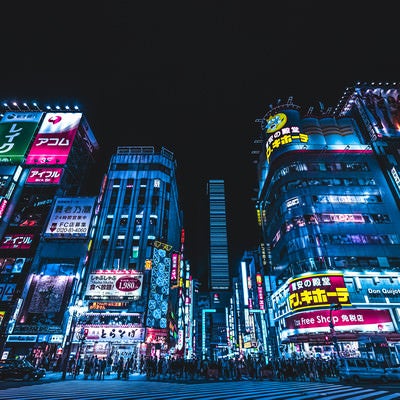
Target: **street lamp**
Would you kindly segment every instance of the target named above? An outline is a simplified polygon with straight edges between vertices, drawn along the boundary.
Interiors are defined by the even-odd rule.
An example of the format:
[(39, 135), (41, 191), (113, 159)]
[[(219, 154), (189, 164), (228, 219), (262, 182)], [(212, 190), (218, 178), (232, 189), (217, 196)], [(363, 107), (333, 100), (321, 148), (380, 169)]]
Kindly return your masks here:
[(87, 307), (83, 307), (83, 302), (80, 298), (74, 306), (69, 306), (69, 313), (72, 314), (71, 326), (65, 343), (65, 352), (63, 360), (63, 368), (62, 377), (63, 381), (66, 378), (68, 366), (69, 361), (72, 348), (72, 342), (75, 336), (75, 332), (78, 319), (80, 315), (87, 311)]
[(330, 323), (329, 321), (330, 332), (332, 336), (332, 341), (334, 345), (335, 350), (337, 353), (340, 358), (339, 346), (338, 345), (338, 340), (336, 336), (335, 327), (332, 316), (333, 310), (338, 310), (342, 309), (342, 305), (338, 303), (335, 303), (330, 305)]
[[(84, 328), (83, 324), (77, 333), (76, 336), (79, 341), (78, 349), (76, 355), (75, 359), (74, 374), (74, 379), (76, 379), (77, 374), (78, 374), (81, 367), (81, 360), (80, 360), (83, 347), (86, 338), (85, 327)], [(84, 325), (86, 321), (83, 321)]]

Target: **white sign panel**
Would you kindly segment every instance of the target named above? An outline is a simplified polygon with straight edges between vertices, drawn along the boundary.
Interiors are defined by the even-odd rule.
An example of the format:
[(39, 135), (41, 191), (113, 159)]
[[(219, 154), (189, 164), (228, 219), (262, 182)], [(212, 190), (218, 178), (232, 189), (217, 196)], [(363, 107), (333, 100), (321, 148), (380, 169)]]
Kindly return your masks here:
[(56, 198), (49, 222), (46, 228), (45, 235), (51, 238), (61, 238), (70, 237), (74, 238), (78, 237), (83, 238), (87, 238), (96, 198), (94, 197), (73, 197), (69, 198)]
[(105, 270), (90, 274), (86, 290), (85, 299), (102, 299), (106, 300), (127, 299), (133, 300), (139, 298), (142, 293), (143, 273), (133, 270), (117, 270), (103, 271)]
[(85, 340), (91, 341), (102, 342), (143, 342), (145, 337), (145, 328), (131, 325), (91, 325), (77, 326), (75, 333), (74, 340), (75, 342), (80, 340), (79, 333), (81, 328), (83, 328), (85, 335)]
[(37, 335), (8, 335), (7, 338), (7, 342), (36, 342), (37, 340)]
[(78, 128), (80, 121), (82, 117), (82, 113), (47, 113), (40, 128), (38, 133), (53, 133), (68, 132)]

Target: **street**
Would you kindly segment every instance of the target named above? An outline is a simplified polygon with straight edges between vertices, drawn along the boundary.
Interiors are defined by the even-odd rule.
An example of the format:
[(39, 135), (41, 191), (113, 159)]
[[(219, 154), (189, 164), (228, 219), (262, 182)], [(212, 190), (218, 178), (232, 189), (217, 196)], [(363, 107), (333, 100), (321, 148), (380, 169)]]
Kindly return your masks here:
[(9, 400), (80, 400), (110, 400), (155, 399), (153, 400), (174, 399), (180, 400), (187, 399), (219, 399), (240, 400), (249, 399), (282, 400), (321, 400), (400, 400), (399, 384), (355, 385), (343, 384), (333, 379), (329, 382), (312, 382), (265, 380), (217, 381), (219, 380), (178, 381), (147, 380), (145, 375), (132, 374), (128, 380), (118, 380), (113, 374), (104, 380), (85, 380), (80, 377), (75, 380), (70, 376), (65, 380), (61, 380), (61, 374), (49, 373), (43, 380), (36, 382), (0, 382), (0, 399)]

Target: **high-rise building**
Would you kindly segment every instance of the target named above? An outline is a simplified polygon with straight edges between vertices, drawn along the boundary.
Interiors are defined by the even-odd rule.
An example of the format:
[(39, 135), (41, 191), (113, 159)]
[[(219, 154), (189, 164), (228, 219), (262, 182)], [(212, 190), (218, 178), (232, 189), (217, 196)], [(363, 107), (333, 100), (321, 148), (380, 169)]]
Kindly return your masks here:
[(175, 310), (178, 294), (170, 288), (171, 282), (178, 287), (181, 243), (182, 215), (179, 205), (176, 175), (176, 161), (173, 153), (164, 148), (157, 152), (152, 146), (127, 146), (117, 148), (117, 152), (112, 156), (100, 193), (101, 202), (89, 262), (89, 271), (82, 298), (88, 305), (89, 310), (84, 327), (87, 331), (87, 344), (91, 350), (99, 355), (134, 357), (141, 355), (159, 355), (169, 351), (171, 326), (170, 312)]
[(261, 120), (261, 136), (256, 140), (263, 143), (258, 160), (258, 210), (264, 248), (271, 250), (264, 256), (272, 292), (271, 303), (282, 354), (294, 353), (299, 355), (348, 356), (360, 355), (374, 357), (380, 361), (398, 362), (400, 345), (399, 322), (400, 293), (398, 289), (400, 265), (399, 194), (397, 173), (399, 157), (393, 149), (398, 147), (400, 131), (398, 121), (398, 87), (366, 87), (355, 87), (341, 101), (336, 109), (315, 110), (311, 107), (305, 112), (290, 99), (285, 103), (272, 108)]
[(228, 245), (226, 206), (225, 189), (225, 185), (223, 180), (208, 180), (208, 187), (209, 211), (209, 286), (211, 290), (228, 290), (231, 284)]
[[(208, 277), (210, 302), (212, 312), (204, 315), (203, 322), (209, 324), (210, 331), (204, 339), (202, 338), (203, 343), (203, 357), (208, 356), (214, 358), (222, 354), (227, 348), (228, 342), (227, 331), (228, 333), (227, 318), (228, 309), (232, 295), (231, 288), (231, 278), (228, 239), (225, 188), (225, 184), (224, 180), (218, 179), (208, 181), (207, 188), (209, 211), (209, 273)], [(204, 349), (208, 349), (205, 353)]]
[[(85, 117), (77, 110), (73, 112), (68, 108), (55, 112), (43, 112), (38, 104), (19, 106), (15, 103), (11, 105), (4, 104), (6, 110), (0, 122), (0, 138), (2, 153), (0, 160), (0, 293), (0, 348), (3, 352), (2, 356), (31, 355), (36, 357), (56, 355), (57, 349), (65, 343), (68, 320), (68, 301), (75, 296), (88, 252), (88, 240), (92, 215), (94, 211), (95, 198), (79, 198), (87, 181), (89, 173), (95, 162), (95, 157), (99, 146)], [(56, 203), (56, 212), (50, 216), (51, 211)], [(46, 222), (52, 220), (51, 226)]]
[(238, 271), (238, 276), (234, 281), (232, 316), (233, 325), (236, 329), (231, 329), (232, 335), (231, 342), (240, 353), (245, 354), (265, 354), (269, 358), (273, 356), (270, 342), (268, 340), (268, 335), (267, 328), (269, 328), (266, 317), (266, 313), (264, 275), (260, 269), (259, 258), (259, 251), (245, 251), (242, 257)]

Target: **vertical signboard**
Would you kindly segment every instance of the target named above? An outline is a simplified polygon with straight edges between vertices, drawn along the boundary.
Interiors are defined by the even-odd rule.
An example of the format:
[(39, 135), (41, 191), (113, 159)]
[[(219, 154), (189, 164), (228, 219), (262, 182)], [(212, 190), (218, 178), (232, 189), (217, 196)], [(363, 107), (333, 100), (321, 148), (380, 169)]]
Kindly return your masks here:
[[(399, 91), (397, 88), (379, 87), (371, 87), (368, 86), (356, 88), (360, 100), (364, 105), (366, 114), (373, 127), (374, 133), (380, 138), (389, 137), (398, 138), (400, 134), (400, 106)], [(371, 138), (374, 140), (377, 138), (373, 137)]]
[(0, 163), (22, 163), (24, 158), (37, 127), (43, 114), (42, 112), (6, 112), (0, 122)]
[(3, 237), (0, 242), (0, 249), (17, 250), (29, 250), (33, 244), (34, 236), (33, 234), (18, 233), (6, 233)]
[(71, 295), (74, 280), (74, 276), (34, 275), (32, 279), (24, 305), (15, 327), (13, 333), (17, 334), (26, 333), (62, 333), (62, 323), (68, 304), (67, 300)]
[(293, 278), (289, 280), (289, 304), (291, 311), (308, 310), (319, 308), (329, 308), (331, 304), (339, 304), (343, 306), (351, 306), (350, 296), (344, 280), (344, 277), (342, 273), (312, 273)]
[(64, 170), (63, 168), (52, 168), (46, 167), (42, 168), (38, 167), (30, 168), (26, 181), (27, 184), (59, 184)]
[(25, 163), (28, 165), (62, 165), (66, 163), (83, 113), (47, 113), (41, 125), (30, 150)]
[(87, 237), (94, 208), (96, 197), (73, 197), (71, 198), (57, 198), (53, 207), (50, 218), (45, 231), (44, 235), (49, 238), (72, 237), (80, 237), (84, 238)]
[(154, 244), (153, 263), (153, 267), (151, 272), (150, 289), (148, 304), (148, 310), (146, 324), (147, 327), (167, 329), (167, 321), (168, 303), (170, 288), (171, 258), (170, 253), (172, 246), (155, 240)]

